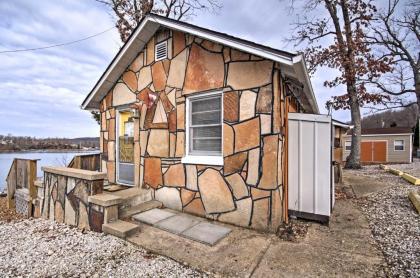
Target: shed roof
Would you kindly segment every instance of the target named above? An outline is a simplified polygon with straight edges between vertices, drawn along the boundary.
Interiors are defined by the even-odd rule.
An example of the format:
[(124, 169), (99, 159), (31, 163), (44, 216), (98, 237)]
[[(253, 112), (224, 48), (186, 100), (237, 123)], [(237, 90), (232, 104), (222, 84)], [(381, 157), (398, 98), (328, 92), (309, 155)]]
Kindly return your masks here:
[(232, 36), (227, 34), (218, 32), (183, 22), (153, 14), (150, 14), (143, 18), (126, 42), (114, 58), (93, 88), (82, 103), (82, 109), (94, 110), (99, 108), (100, 102), (118, 80), (125, 70), (144, 47), (157, 30), (162, 27), (187, 33), (218, 43), (249, 53), (274, 61), (279, 63), (283, 74), (294, 77), (300, 81), (304, 86), (301, 103), (308, 112), (319, 113), (319, 111), (306, 66), (303, 55), (288, 52), (276, 49)]

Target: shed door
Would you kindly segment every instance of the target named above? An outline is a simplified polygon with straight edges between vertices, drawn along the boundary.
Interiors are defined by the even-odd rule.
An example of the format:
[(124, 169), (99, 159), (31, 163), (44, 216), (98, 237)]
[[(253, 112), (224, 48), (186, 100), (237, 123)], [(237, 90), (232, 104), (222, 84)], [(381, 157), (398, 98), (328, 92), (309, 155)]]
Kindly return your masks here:
[(387, 145), (386, 141), (364, 141), (362, 142), (361, 143), (361, 162), (367, 163), (378, 162), (386, 162), (387, 160)]
[(332, 163), (331, 161), (333, 152), (332, 145), (333, 136), (331, 128), (331, 117), (324, 115), (319, 115), (295, 113), (289, 113), (288, 142), (288, 203), (289, 213), (305, 218), (319, 219), (318, 216), (325, 216), (329, 218), (334, 197), (333, 194), (334, 191), (332, 179)]

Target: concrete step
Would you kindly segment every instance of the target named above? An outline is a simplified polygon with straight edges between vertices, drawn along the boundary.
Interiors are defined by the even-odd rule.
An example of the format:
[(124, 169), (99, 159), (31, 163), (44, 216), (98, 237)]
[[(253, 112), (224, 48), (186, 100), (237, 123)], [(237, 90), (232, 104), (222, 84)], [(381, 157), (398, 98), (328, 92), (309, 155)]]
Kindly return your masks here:
[(105, 224), (102, 225), (102, 229), (104, 233), (113, 235), (120, 238), (126, 238), (126, 237), (131, 235), (138, 231), (140, 227), (138, 225), (128, 222), (120, 220), (118, 220), (113, 222)]
[(117, 196), (122, 200), (119, 206), (119, 211), (125, 210), (134, 207), (152, 199), (151, 192), (152, 191), (148, 190), (137, 188), (132, 188), (128, 189), (115, 192), (109, 193), (110, 194)]
[(162, 203), (158, 201), (154, 200), (150, 200), (152, 201), (147, 201), (134, 206), (129, 207), (119, 210), (119, 218), (127, 218), (139, 213), (150, 210), (156, 208), (160, 208), (162, 207)]

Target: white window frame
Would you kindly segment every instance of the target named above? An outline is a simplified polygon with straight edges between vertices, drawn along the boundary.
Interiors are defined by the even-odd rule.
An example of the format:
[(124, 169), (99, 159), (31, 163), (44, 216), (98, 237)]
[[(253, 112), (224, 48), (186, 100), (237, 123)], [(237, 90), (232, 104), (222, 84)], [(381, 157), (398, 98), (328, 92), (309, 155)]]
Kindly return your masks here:
[[(158, 43), (155, 45), (155, 50), (154, 48), (155, 54), (155, 61), (158, 61), (163, 60), (168, 58), (168, 42), (166, 39), (165, 41)], [(158, 59), (157, 56), (157, 50), (160, 45), (162, 45), (162, 44), (166, 45), (166, 56), (163, 57)]]
[[(181, 161), (182, 163), (189, 164), (199, 164), (214, 165), (223, 166), (223, 91), (214, 91), (214, 92), (204, 93), (192, 96), (186, 98), (185, 123), (186, 132), (185, 133), (185, 154)], [(209, 155), (199, 155), (190, 153), (190, 136), (191, 106), (191, 101), (198, 99), (203, 98), (214, 96), (216, 96), (220, 94), (221, 100), (221, 153), (217, 155), (207, 154)]]
[[(405, 140), (403, 139), (395, 139), (394, 142), (394, 151), (399, 152), (405, 151)], [(402, 141), (402, 145), (403, 149), (401, 150), (397, 150), (396, 147), (397, 146), (396, 143), (398, 141)]]
[[(351, 141), (345, 141), (345, 147), (344, 145), (345, 151), (351, 151), (351, 145), (352, 147)], [(350, 149), (347, 149), (347, 147), (350, 147)]]

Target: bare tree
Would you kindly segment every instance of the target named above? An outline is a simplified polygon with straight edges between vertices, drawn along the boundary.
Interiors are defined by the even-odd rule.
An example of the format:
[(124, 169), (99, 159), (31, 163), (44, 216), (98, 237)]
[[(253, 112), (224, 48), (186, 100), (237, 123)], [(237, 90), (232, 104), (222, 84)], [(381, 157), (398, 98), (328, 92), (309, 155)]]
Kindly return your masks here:
[(298, 19), (294, 26), (295, 35), (290, 39), (298, 45), (304, 45), (304, 54), (309, 66), (310, 73), (314, 73), (318, 68), (327, 67), (339, 70), (339, 74), (331, 80), (325, 80), (324, 85), (328, 87), (336, 87), (340, 89), (340, 85), (344, 85), (345, 90), (342, 95), (332, 97), (326, 104), (328, 108), (339, 109), (349, 109), (351, 113), (351, 120), (354, 127), (352, 135), (352, 148), (346, 164), (346, 168), (360, 168), (361, 107), (368, 103), (376, 105), (388, 99), (387, 95), (368, 91), (365, 80), (371, 80), (378, 77), (382, 74), (391, 70), (389, 56), (377, 58), (368, 44), (366, 37), (372, 20), (377, 10), (370, 0), (302, 0), (304, 16)]
[[(400, 0), (389, 0), (387, 8), (379, 13), (375, 21), (377, 23), (372, 25), (373, 34), (369, 38), (372, 45), (378, 46), (378, 54), (383, 57), (389, 57), (393, 60), (394, 66), (392, 72), (372, 82), (379, 90), (391, 96), (390, 101), (386, 102), (384, 107), (380, 110), (399, 107), (407, 107), (415, 105), (420, 108), (420, 2), (416, 1), (411, 1), (403, 5)], [(419, 109), (415, 109), (416, 113), (416, 118), (419, 119)]]
[(177, 20), (186, 19), (191, 16), (195, 16), (197, 11), (204, 11), (215, 12), (221, 8), (221, 3), (217, 0), (96, 0), (96, 1), (105, 5), (112, 10), (112, 12), (117, 19), (116, 26), (119, 31), (121, 40), (125, 42), (142, 18), (149, 13), (155, 13), (167, 17), (173, 18)]

